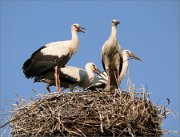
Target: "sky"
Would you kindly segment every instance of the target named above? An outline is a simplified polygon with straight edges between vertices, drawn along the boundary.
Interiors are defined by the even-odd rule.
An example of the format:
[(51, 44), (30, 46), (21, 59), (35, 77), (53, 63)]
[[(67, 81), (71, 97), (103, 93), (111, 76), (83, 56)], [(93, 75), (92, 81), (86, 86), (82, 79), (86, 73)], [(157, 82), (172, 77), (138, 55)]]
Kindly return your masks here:
[[(26, 99), (36, 96), (32, 90), (34, 89), (43, 94), (47, 93), (44, 83), (33, 83), (33, 79), (26, 79), (22, 70), (22, 65), (31, 55), (35, 51), (40, 47), (48, 43), (58, 41), (71, 39), (71, 34), (70, 27), (73, 23), (77, 23), (86, 28), (86, 33), (79, 33), (80, 44), (77, 52), (70, 60), (70, 61), (66, 64), (83, 68), (87, 62), (93, 62), (98, 66), (100, 70), (104, 70), (101, 63), (101, 49), (103, 44), (110, 34), (111, 30), (111, 23), (112, 19), (117, 19), (121, 22), (117, 29), (117, 37), (121, 45), (121, 49), (128, 49), (143, 60), (143, 62), (141, 62), (130, 60), (129, 65), (129, 74), (136, 88), (141, 88), (143, 85), (148, 87), (148, 91), (152, 93), (151, 98), (154, 104), (162, 105), (166, 105), (166, 98), (169, 98), (171, 102), (169, 108), (172, 113), (162, 122), (162, 129), (167, 130), (176, 130), (180, 131), (180, 78), (180, 72), (179, 74), (180, 66), (179, 54), (180, 40), (180, 0), (156, 0), (151, 1), (141, 0), (133, 1), (129, 0), (125, 1), (107, 1), (103, 0), (93, 1), (58, 1), (54, 0), (50, 1), (45, 0), (37, 1), (29, 0), (25, 1), (17, 0), (12, 1), (8, 0), (0, 0), (0, 78), (1, 122), (2, 123), (3, 119), (11, 108), (10, 104), (15, 103), (16, 94)], [(122, 89), (126, 88), (127, 76), (121, 85)], [(51, 89), (55, 92), (55, 88)]]

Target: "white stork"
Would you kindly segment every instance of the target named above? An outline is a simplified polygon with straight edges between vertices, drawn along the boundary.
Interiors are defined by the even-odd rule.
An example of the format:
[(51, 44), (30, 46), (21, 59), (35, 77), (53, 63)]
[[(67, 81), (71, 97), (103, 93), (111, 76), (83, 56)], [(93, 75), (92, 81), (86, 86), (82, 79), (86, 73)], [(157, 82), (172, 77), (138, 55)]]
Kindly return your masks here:
[(54, 72), (55, 81), (56, 85), (57, 92), (60, 93), (60, 86), (59, 73), (59, 69), (65, 65), (70, 59), (73, 54), (77, 51), (79, 43), (79, 39), (77, 33), (78, 32), (83, 32), (84, 28), (83, 28), (78, 24), (73, 24), (71, 27), (72, 38), (71, 40), (63, 41), (59, 41), (50, 43), (40, 48), (32, 54), (30, 58), (23, 64), (23, 71), (25, 75), (27, 78), (31, 78), (35, 77), (40, 76), (45, 73), (49, 71), (49, 70), (53, 70)]
[[(125, 75), (127, 71), (129, 62), (127, 61), (130, 59), (135, 59), (139, 61), (143, 61), (142, 60), (131, 52), (132, 51), (127, 50), (123, 50), (122, 52), (123, 62), (122, 69), (120, 73), (120, 77), (119, 75), (120, 79), (119, 84), (120, 84)], [(108, 84), (108, 77), (106, 73), (107, 72), (102, 72), (104, 73), (99, 74), (99, 76), (94, 78), (93, 84), (87, 89), (95, 90), (100, 89), (104, 89)]]
[(142, 61), (140, 58), (135, 55), (129, 50), (125, 49), (127, 50), (123, 50), (122, 52), (123, 60), (123, 64), (122, 69), (120, 73), (120, 77), (119, 75), (120, 79), (119, 84), (120, 84), (126, 73), (128, 68), (129, 63), (128, 60), (130, 59), (134, 59), (140, 61)]
[[(70, 88), (72, 91), (74, 87), (78, 86), (82, 88), (86, 88), (91, 85), (92, 85), (94, 78), (94, 72), (99, 74), (100, 73), (97, 67), (94, 63), (89, 62), (89, 63), (86, 64), (85, 69), (86, 70), (77, 67), (71, 66), (66, 66), (60, 69), (60, 77), (59, 77), (61, 81), (61, 87), (66, 88)], [(50, 93), (50, 91), (49, 87), (55, 85), (55, 80), (53, 75), (53, 71), (47, 73), (45, 73), (40, 76), (35, 77), (35, 82), (43, 82), (49, 84), (47, 85), (47, 89)]]
[(111, 33), (109, 37), (106, 41), (102, 47), (102, 63), (103, 67), (106, 72), (108, 76), (108, 83), (107, 90), (110, 90), (110, 88), (117, 89), (118, 89), (119, 77), (122, 67), (122, 63), (123, 63), (122, 59), (122, 55), (120, 45), (119, 43), (116, 35), (117, 31), (117, 27), (120, 22), (117, 20), (112, 20), (112, 26)]

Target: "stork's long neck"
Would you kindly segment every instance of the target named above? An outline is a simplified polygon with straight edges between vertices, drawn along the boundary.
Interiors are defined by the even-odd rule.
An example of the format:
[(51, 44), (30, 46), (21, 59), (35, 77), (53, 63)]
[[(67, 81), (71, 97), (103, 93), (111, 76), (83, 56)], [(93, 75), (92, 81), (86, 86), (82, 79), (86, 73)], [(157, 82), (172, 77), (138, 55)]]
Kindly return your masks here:
[(73, 54), (77, 51), (79, 43), (79, 39), (77, 33), (78, 32), (72, 29), (71, 31), (72, 35), (72, 44), (73, 42), (72, 47), (72, 52)]
[(85, 67), (88, 77), (88, 83), (89, 85), (93, 83), (94, 77), (94, 73), (91, 69), (86, 67), (86, 69)]
[(122, 70), (120, 74), (120, 79), (121, 81), (124, 77), (128, 68), (128, 56), (125, 54), (123, 54), (123, 61)]
[(116, 26), (112, 26), (110, 38), (113, 40), (116, 40), (116, 35), (117, 31)]

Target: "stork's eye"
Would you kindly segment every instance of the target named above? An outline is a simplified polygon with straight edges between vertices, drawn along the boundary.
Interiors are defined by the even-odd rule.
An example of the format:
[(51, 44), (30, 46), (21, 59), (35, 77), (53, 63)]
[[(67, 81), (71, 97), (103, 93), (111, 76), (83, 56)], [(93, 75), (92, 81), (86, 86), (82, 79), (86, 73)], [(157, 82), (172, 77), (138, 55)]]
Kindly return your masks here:
[(93, 63), (93, 66), (92, 64), (94, 70), (96, 67)]
[(77, 28), (77, 26), (75, 25), (73, 26)]

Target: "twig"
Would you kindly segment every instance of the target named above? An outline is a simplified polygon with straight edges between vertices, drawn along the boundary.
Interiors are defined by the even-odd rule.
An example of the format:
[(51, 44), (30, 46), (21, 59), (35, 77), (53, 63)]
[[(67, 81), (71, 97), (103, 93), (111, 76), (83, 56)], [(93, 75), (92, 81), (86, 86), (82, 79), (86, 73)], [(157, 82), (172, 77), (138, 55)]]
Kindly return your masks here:
[(0, 128), (2, 128), (10, 123), (15, 121), (16, 120), (21, 116), (25, 114), (24, 113), (27, 113), (31, 111), (37, 107), (44, 102), (39, 102), (37, 105), (32, 108), (28, 110), (27, 110), (23, 113), (10, 120), (4, 124), (0, 126)]
[(76, 127), (75, 128), (81, 133), (82, 133), (83, 136), (86, 137), (86, 136), (81, 130)]

